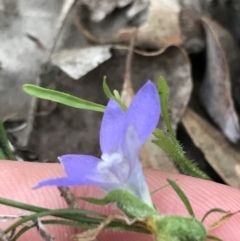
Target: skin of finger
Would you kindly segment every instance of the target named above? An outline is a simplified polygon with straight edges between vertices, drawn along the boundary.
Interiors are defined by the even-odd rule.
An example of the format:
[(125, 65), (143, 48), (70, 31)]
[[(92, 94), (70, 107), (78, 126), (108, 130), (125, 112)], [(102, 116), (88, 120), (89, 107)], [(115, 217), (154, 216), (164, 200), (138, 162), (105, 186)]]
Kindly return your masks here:
[[(0, 161), (0, 196), (22, 202), (27, 202), (30, 204), (48, 208), (62, 208), (67, 206), (64, 201), (60, 196), (59, 191), (54, 187), (48, 187), (36, 190), (31, 189), (35, 184), (44, 179), (63, 176), (64, 172), (59, 164), (25, 163)], [(183, 190), (189, 199), (197, 218), (200, 220), (209, 209), (218, 207), (233, 212), (239, 210), (240, 191), (236, 189), (208, 181), (201, 180), (181, 175), (171, 174), (149, 169), (144, 171), (151, 191), (163, 186), (167, 183), (166, 178), (170, 178), (176, 181)], [(189, 216), (184, 206), (172, 188), (168, 186), (162, 189), (153, 195), (153, 202), (163, 214), (179, 214)], [(240, 215), (237, 214), (220, 227), (210, 232), (212, 235), (216, 235), (226, 241), (236, 241), (240, 236), (240, 232), (239, 228), (240, 222)], [(150, 235), (140, 235), (133, 233), (126, 234), (113, 232), (105, 232), (100, 235), (100, 240), (129, 240), (144, 241), (151, 240)], [(54, 235), (55, 239), (61, 241), (68, 240), (68, 236), (73, 230), (48, 226), (48, 230)], [(102, 194), (97, 188), (84, 187), (79, 188), (73, 188), (73, 191), (76, 196), (97, 196)], [(36, 230), (32, 230), (18, 240), (32, 240), (33, 236), (35, 241), (42, 240), (38, 235)], [(22, 211), (4, 206), (0, 204), (0, 214), (11, 214), (22, 213)], [(116, 212), (113, 206), (108, 205), (105, 209), (94, 206), (94, 210), (106, 213), (112, 213)], [(212, 214), (206, 221), (207, 226), (220, 217), (218, 214)], [(92, 206), (86, 203), (80, 202), (80, 205), (85, 208), (92, 208)], [(0, 227), (4, 229), (9, 223), (0, 223)]]

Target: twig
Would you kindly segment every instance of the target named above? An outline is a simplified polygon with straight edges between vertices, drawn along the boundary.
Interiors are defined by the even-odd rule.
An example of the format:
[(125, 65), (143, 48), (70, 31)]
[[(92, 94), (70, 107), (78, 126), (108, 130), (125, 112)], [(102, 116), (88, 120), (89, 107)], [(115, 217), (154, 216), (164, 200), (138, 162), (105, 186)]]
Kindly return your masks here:
[(81, 5), (80, 4), (77, 8), (74, 20), (76, 26), (78, 30), (86, 39), (88, 41), (93, 44), (104, 44), (108, 43), (97, 38), (89, 31), (84, 27), (80, 17), (82, 17), (81, 16), (83, 12), (83, 6)]
[(56, 30), (52, 47), (50, 52), (49, 57), (49, 59), (54, 52), (56, 48), (57, 42), (62, 30), (65, 23), (66, 19), (68, 15), (68, 14), (75, 4), (76, 0), (66, 0), (68, 1), (64, 1), (63, 8), (62, 6), (61, 12), (56, 25), (57, 25)]
[(78, 208), (79, 206), (74, 196), (68, 187), (58, 187), (59, 190), (61, 195), (64, 199), (68, 205), (70, 207), (74, 208)]
[(40, 219), (38, 219), (37, 222), (37, 228), (40, 235), (43, 239), (43, 240), (48, 241), (53, 241), (55, 240), (50, 234), (43, 224), (42, 223)]
[(0, 241), (11, 241), (11, 239), (4, 233), (2, 229), (0, 229)]
[(0, 215), (0, 222), (3, 221), (13, 220), (19, 218), (25, 217), (29, 215), (30, 214), (17, 214), (15, 215)]
[(136, 32), (135, 30), (131, 39), (130, 45), (126, 61), (125, 72), (124, 81), (121, 96), (121, 98), (123, 102), (126, 106), (129, 106), (133, 98), (134, 94), (132, 83), (131, 74), (131, 66), (132, 62), (134, 45), (135, 41), (135, 36)]

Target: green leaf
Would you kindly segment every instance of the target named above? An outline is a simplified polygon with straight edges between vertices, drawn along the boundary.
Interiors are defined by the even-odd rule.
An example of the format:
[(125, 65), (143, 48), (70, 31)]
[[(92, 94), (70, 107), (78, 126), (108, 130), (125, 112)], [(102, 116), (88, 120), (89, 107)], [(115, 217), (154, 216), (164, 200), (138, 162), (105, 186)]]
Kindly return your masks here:
[(26, 84), (24, 85), (23, 86), (23, 90), (27, 93), (33, 96), (37, 97), (41, 99), (44, 99), (60, 103), (69, 106), (76, 108), (82, 109), (91, 110), (99, 112), (104, 112), (105, 110), (105, 106), (89, 101), (73, 96), (72, 95), (57, 91), (41, 87), (34, 85)]
[(103, 89), (106, 96), (110, 99), (112, 98), (113, 100), (114, 96), (111, 91), (108, 85), (107, 84), (106, 80), (106, 76), (104, 76), (103, 81)]
[(108, 85), (107, 86), (106, 77), (104, 77), (103, 82), (103, 89), (106, 96), (110, 99), (112, 99), (116, 101), (121, 107), (125, 112), (127, 109), (127, 108), (121, 101), (119, 93), (117, 94), (119, 95), (115, 96), (116, 95), (116, 91), (115, 90), (115, 95), (112, 93)]
[(1, 120), (0, 121), (0, 160), (16, 160), (16, 159), (11, 150), (10, 149), (8, 140), (3, 124)]
[(209, 235), (207, 235), (207, 239), (212, 240), (221, 241), (225, 241), (215, 236)]
[(119, 99), (117, 100), (121, 101), (121, 97), (120, 94), (117, 90), (113, 90), (113, 93), (116, 99)]
[(146, 217), (152, 215), (159, 215), (157, 211), (155, 209), (144, 203), (134, 195), (129, 192), (125, 190), (119, 189), (115, 189), (117, 190), (110, 191), (104, 198), (100, 199), (88, 197), (85, 197), (81, 198), (81, 199), (94, 204), (103, 206), (109, 203), (115, 203), (117, 207), (121, 210), (128, 216), (132, 218), (137, 218)]
[[(89, 226), (92, 225), (98, 225), (108, 216), (89, 210), (68, 208), (66, 209), (62, 209), (52, 210), (39, 207), (20, 202), (18, 202), (0, 197), (0, 204), (1, 204), (33, 212), (37, 213), (22, 218), (10, 226), (5, 230), (6, 233), (10, 232), (15, 229), (21, 225), (25, 222), (32, 220), (36, 220), (37, 218), (50, 215), (56, 217), (78, 222), (80, 226), (85, 224)], [(117, 229), (122, 229), (132, 231), (148, 233), (147, 229), (137, 226), (131, 226), (124, 224), (120, 221), (114, 221), (107, 227)]]
[(159, 139), (153, 142), (161, 147), (179, 166), (183, 171), (192, 176), (205, 179), (210, 179), (207, 175), (198, 168), (189, 160), (185, 157), (184, 152), (181, 146), (176, 138), (175, 134), (172, 128), (169, 116), (168, 109), (168, 94), (169, 92), (167, 83), (163, 77), (159, 77), (158, 82), (158, 89), (160, 97), (161, 103), (161, 109), (163, 118), (165, 123), (167, 127), (170, 138), (169, 140), (160, 130), (156, 130), (154, 131), (154, 135)]
[[(69, 221), (61, 220), (57, 220), (51, 219), (53, 220), (41, 220), (41, 223), (45, 225), (48, 224), (61, 225), (78, 228), (86, 229), (90, 228), (94, 228), (98, 226), (99, 225), (91, 225), (84, 223), (73, 222)], [(31, 226), (26, 226), (20, 229), (11, 239), (11, 241), (17, 241), (25, 232), (30, 230), (32, 228), (37, 226), (35, 225)]]
[(168, 99), (169, 91), (168, 86), (166, 81), (163, 77), (159, 77), (157, 85), (161, 102), (161, 110), (164, 121), (166, 125), (171, 139), (173, 143), (177, 146), (179, 146), (179, 144), (175, 136), (175, 134), (172, 128), (169, 116), (168, 109)]
[(197, 167), (189, 160), (186, 158), (184, 154), (180, 152), (178, 148), (176, 148), (176, 147), (172, 141), (168, 139), (162, 131), (158, 129), (155, 129), (155, 131), (153, 133), (157, 140), (155, 140), (151, 141), (160, 147), (160, 148), (166, 152), (181, 169), (186, 173), (192, 176), (200, 178), (209, 180), (210, 178), (203, 172)]
[(172, 187), (178, 195), (184, 204), (187, 209), (189, 213), (192, 217), (195, 217), (195, 215), (191, 205), (187, 197), (181, 189), (177, 184), (176, 182), (170, 179), (167, 179), (168, 182)]
[[(0, 204), (1, 204), (25, 210), (32, 212), (34, 212), (42, 214), (43, 213), (48, 213), (46, 214), (50, 215), (61, 218), (65, 218), (71, 220), (81, 222), (86, 222), (95, 223), (99, 224), (100, 220), (107, 217), (106, 216), (106, 215), (88, 210), (78, 209), (64, 209), (62, 212), (61, 209), (58, 213), (58, 210), (52, 210), (31, 205), (24, 203), (11, 200), (3, 198), (0, 197)], [(12, 230), (18, 226), (14, 225), (22, 225), (18, 223), (17, 224), (15, 223), (6, 230)], [(86, 215), (94, 216), (99, 218), (94, 218), (90, 220), (88, 219)], [(31, 217), (36, 218), (36, 216), (32, 216)], [(30, 216), (28, 216), (25, 218), (30, 217)]]
[(96, 225), (100, 223), (102, 219), (90, 217), (88, 217), (85, 215), (87, 210), (77, 209), (72, 209), (68, 208), (66, 209), (60, 209), (50, 210), (42, 212), (40, 212), (24, 217), (17, 221), (5, 230), (5, 233), (8, 233), (15, 229), (19, 226), (31, 220), (34, 220), (38, 218), (51, 215), (51, 216), (62, 217), (76, 221), (84, 223), (95, 224), (97, 224)]
[(226, 214), (230, 212), (228, 211), (226, 211), (222, 209), (218, 208), (214, 208), (210, 210), (203, 216), (203, 217), (201, 221), (202, 222), (206, 221), (205, 220), (210, 214), (215, 212), (222, 213)]

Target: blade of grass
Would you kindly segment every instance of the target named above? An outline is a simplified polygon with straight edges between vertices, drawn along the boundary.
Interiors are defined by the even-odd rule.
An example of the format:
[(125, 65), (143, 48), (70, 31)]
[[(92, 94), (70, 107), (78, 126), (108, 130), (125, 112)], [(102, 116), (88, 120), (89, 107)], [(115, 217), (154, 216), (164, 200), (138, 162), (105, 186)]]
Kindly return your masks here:
[(8, 140), (5, 129), (1, 120), (0, 121), (0, 160), (16, 160), (16, 159), (11, 150), (10, 149)]
[(34, 85), (26, 84), (24, 85), (23, 86), (23, 90), (27, 93), (31, 95), (39, 98), (48, 100), (63, 104), (69, 106), (76, 108), (100, 112), (104, 112), (105, 110), (105, 106), (100, 104), (96, 104), (96, 103), (79, 98), (62, 92), (41, 87)]
[(195, 215), (191, 205), (187, 197), (180, 187), (178, 186), (176, 182), (170, 179), (167, 179), (168, 182), (172, 187), (178, 195), (184, 204), (187, 209), (189, 213), (192, 217), (195, 217)]

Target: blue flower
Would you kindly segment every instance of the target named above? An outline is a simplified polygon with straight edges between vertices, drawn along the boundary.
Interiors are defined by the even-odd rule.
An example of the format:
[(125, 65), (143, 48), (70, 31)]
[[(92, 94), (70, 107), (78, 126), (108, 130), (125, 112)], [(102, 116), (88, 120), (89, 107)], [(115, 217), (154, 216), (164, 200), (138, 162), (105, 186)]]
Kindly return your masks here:
[(100, 145), (102, 153), (101, 159), (88, 155), (75, 155), (71, 154), (58, 157), (67, 175), (66, 177), (45, 180), (39, 183), (36, 188), (53, 185), (58, 186), (91, 185), (97, 186), (107, 192), (116, 189), (124, 189), (128, 190), (134, 194), (147, 204), (152, 206), (150, 194), (146, 183), (141, 165), (139, 161), (139, 152), (141, 147), (156, 127), (160, 117), (160, 102), (157, 90), (154, 84), (149, 80), (137, 93), (126, 113), (122, 109), (114, 100), (110, 100), (107, 105), (102, 121), (100, 133)]

